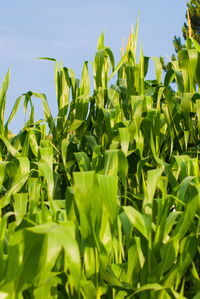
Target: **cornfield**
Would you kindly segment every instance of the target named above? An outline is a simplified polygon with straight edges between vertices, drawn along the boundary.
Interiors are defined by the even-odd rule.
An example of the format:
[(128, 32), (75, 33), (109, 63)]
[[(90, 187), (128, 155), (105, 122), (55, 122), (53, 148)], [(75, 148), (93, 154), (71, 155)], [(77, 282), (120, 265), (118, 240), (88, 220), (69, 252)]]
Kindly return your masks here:
[[(134, 32), (130, 33), (126, 48), (122, 49), (120, 62), (116, 64), (112, 50), (104, 44), (104, 35), (100, 35), (93, 63), (84, 62), (81, 79), (77, 79), (74, 72), (53, 59), (55, 66), (55, 77), (57, 112), (56, 118), (51, 114), (46, 95), (30, 91), (18, 97), (7, 120), (5, 121), (6, 95), (9, 84), (10, 71), (6, 74), (0, 93), (0, 263), (0, 299), (55, 298), (95, 299), (102, 298), (138, 298), (143, 299), (200, 298), (200, 171), (199, 164), (200, 142), (200, 46), (194, 39), (187, 39), (187, 49), (182, 49), (176, 61), (171, 61), (169, 70), (164, 74), (162, 59), (157, 57), (145, 57), (141, 48), (137, 51), (138, 24)], [(9, 126), (20, 106), (23, 105), (26, 116), (26, 123), (17, 135), (12, 135), (9, 130)], [(35, 120), (34, 101), (41, 101), (44, 117), (40, 120)], [(155, 64), (155, 80), (145, 79), (150, 58)], [(89, 71), (92, 67), (92, 81)]]

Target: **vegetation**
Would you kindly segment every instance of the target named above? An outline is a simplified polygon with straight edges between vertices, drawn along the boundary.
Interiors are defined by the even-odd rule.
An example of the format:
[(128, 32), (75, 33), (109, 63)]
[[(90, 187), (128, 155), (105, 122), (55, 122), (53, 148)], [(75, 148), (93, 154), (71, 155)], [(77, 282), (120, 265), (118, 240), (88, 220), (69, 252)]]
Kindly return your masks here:
[[(188, 38), (193, 37), (199, 44), (200, 42), (200, 1), (198, 0), (189, 0), (191, 1), (187, 3), (187, 7), (186, 18), (187, 22), (185, 22), (182, 28), (183, 36), (186, 41), (187, 39)], [(175, 35), (174, 40), (174, 44), (176, 52), (179, 52), (184, 46), (181, 41), (181, 39), (179, 36), (178, 39)]]
[[(138, 62), (136, 58), (137, 28), (130, 36), (126, 48), (122, 53), (121, 61), (116, 65), (112, 51), (104, 45), (103, 33), (99, 39), (96, 54), (92, 63), (94, 87), (90, 88), (89, 63), (84, 62), (81, 80), (77, 79), (73, 71), (55, 62), (55, 78), (58, 113), (54, 120), (45, 95), (29, 91), (18, 98), (7, 121), (4, 121), (4, 116), (9, 78), (9, 71), (3, 82), (0, 94), (0, 156), (1, 220), (0, 229), (0, 298), (8, 299), (35, 298), (142, 298), (167, 298), (200, 298), (200, 221), (200, 171), (199, 167), (200, 139), (200, 76), (199, 72), (200, 48), (193, 38), (187, 41), (188, 49), (182, 49), (181, 60), (173, 61), (163, 80), (162, 64), (159, 58), (153, 57), (156, 72), (154, 80), (146, 80), (149, 57), (144, 56), (141, 48)], [(22, 103), (28, 119), (18, 135), (13, 136), (9, 135), (9, 125)], [(35, 121), (34, 104), (35, 100), (41, 100), (45, 119)], [(193, 43), (192, 49), (188, 46)]]

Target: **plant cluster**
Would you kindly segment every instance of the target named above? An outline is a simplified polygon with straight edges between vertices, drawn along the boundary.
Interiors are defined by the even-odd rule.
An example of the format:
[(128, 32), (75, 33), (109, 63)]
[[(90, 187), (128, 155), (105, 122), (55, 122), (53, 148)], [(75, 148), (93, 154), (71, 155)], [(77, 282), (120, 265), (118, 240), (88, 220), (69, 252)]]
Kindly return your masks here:
[[(45, 95), (29, 91), (18, 98), (7, 121), (4, 121), (4, 116), (9, 78), (9, 71), (4, 80), (0, 93), (0, 212), (0, 299), (43, 298), (139, 298), (144, 299), (199, 298), (200, 294), (200, 179), (199, 158), (200, 148), (200, 76), (199, 72), (200, 50), (198, 44), (192, 38), (187, 45), (194, 43), (194, 47), (181, 50), (181, 59), (171, 62), (170, 70), (163, 76), (162, 61), (158, 57), (153, 57), (156, 73), (155, 80), (146, 80), (149, 57), (144, 56), (141, 48), (139, 58), (136, 59), (137, 27), (130, 35), (127, 46), (122, 53), (121, 61), (116, 66), (112, 50), (104, 45), (103, 33), (99, 39), (96, 54), (92, 63), (94, 88), (90, 88), (89, 63), (84, 62), (81, 80), (77, 79), (73, 71), (55, 62), (55, 79), (58, 114), (53, 118)], [(24, 126), (17, 135), (10, 135), (9, 126), (22, 102), (29, 115)], [(35, 121), (34, 101), (41, 100), (44, 114), (43, 120)]]
[[(187, 21), (184, 24), (182, 28), (182, 33), (185, 41), (187, 38), (193, 37), (199, 44), (200, 42), (200, 1), (198, 0), (189, 0), (191, 1), (187, 3), (187, 10), (185, 16)], [(181, 41), (181, 38), (175, 36), (174, 39), (174, 46), (177, 53), (185, 46)]]

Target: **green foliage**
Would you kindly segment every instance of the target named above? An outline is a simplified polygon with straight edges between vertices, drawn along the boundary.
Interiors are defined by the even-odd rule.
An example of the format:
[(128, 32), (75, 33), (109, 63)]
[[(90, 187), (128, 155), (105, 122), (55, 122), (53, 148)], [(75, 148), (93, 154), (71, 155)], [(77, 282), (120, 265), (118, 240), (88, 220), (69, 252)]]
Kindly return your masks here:
[[(182, 30), (183, 36), (185, 40), (192, 37), (193, 38), (199, 43), (200, 43), (200, 1), (198, 0), (190, 0), (187, 4), (187, 11), (185, 16), (187, 21), (188, 22), (185, 22), (182, 28)], [(185, 47), (186, 46), (182, 44), (181, 39), (180, 37), (176, 37), (175, 35), (174, 40), (174, 45), (176, 52), (179, 52), (181, 49)], [(186, 43), (187, 45), (187, 41), (186, 40)]]
[[(94, 89), (91, 88), (89, 65), (85, 61), (81, 79), (77, 79), (73, 71), (55, 62), (55, 80), (57, 100), (57, 117), (53, 118), (45, 95), (29, 91), (18, 98), (7, 121), (4, 120), (4, 115), (9, 77), (9, 72), (5, 78), (1, 91), (0, 100), (1, 121), (0, 132), (0, 287), (0, 298), (10, 299), (19, 298), (142, 298), (198, 298), (200, 293), (200, 266), (199, 262), (200, 248), (200, 171), (199, 167), (200, 139), (200, 76), (199, 71), (200, 51), (199, 46), (192, 38), (193, 46), (182, 50), (181, 59), (171, 62), (171, 67), (163, 79), (162, 59), (152, 57), (155, 64), (155, 80), (145, 80), (150, 57), (145, 57), (141, 48), (138, 61), (136, 57), (137, 27), (130, 35), (126, 49), (122, 53), (121, 59), (116, 66), (112, 51), (104, 45), (104, 35), (100, 35), (96, 54), (92, 63), (94, 84)], [(21, 102), (30, 114), (24, 126), (17, 135), (9, 135), (9, 124), (13, 119)], [(34, 108), (34, 99), (40, 99), (44, 114), (43, 120), (35, 121)], [(175, 85), (170, 85), (175, 79)]]

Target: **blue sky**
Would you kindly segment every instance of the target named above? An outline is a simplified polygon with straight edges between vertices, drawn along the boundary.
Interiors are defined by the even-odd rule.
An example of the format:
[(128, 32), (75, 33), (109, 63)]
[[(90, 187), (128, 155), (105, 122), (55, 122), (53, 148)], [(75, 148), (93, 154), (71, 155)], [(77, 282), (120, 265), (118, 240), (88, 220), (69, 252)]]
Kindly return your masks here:
[[(1, 83), (9, 66), (11, 66), (11, 80), (7, 100), (7, 111), (9, 112), (17, 97), (23, 93), (31, 90), (37, 92), (42, 92), (47, 95), (51, 109), (55, 111), (56, 103), (53, 78), (54, 70), (53, 63), (35, 59), (38, 57), (46, 56), (55, 58), (66, 66), (72, 68), (80, 77), (82, 65), (85, 60), (92, 60), (95, 52), (98, 37), (104, 30), (106, 43), (114, 53), (117, 59), (119, 57), (119, 53), (123, 38), (127, 38), (130, 32), (131, 24), (135, 24), (138, 12), (140, 12), (139, 40), (142, 44), (145, 56), (170, 56), (174, 52), (172, 40), (174, 35), (182, 36), (181, 31), (182, 24), (185, 20), (186, 1), (167, 0), (119, 0), (104, 0), (98, 1), (87, 0), (83, 1), (77, 0), (70, 1), (66, 0), (21, 0), (15, 1), (11, 0), (1, 1), (0, 8), (1, 8), (0, 29), (0, 77)], [(20, 129), (23, 123), (23, 119), (20, 113), (12, 123), (10, 128), (15, 132)], [(38, 118), (41, 117), (41, 110), (39, 104), (36, 107), (38, 111)], [(150, 76), (154, 74), (152, 70)]]

